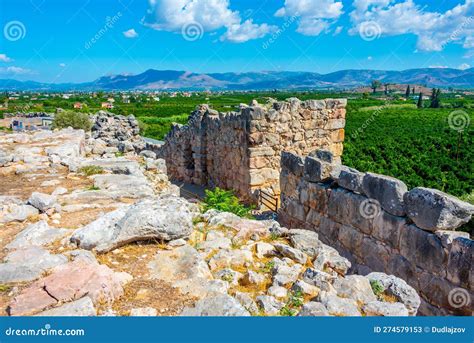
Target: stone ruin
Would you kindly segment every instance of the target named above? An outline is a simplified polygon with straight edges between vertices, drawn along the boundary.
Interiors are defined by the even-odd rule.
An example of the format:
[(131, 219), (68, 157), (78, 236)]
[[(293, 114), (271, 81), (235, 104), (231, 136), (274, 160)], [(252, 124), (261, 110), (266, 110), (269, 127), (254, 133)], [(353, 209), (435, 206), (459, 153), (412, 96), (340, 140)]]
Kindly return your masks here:
[(468, 222), (474, 212), (474, 206), (436, 190), (417, 188), (409, 191), (402, 181), (386, 176), (360, 172), (341, 165), (344, 135), (346, 100), (300, 100), (292, 98), (282, 102), (272, 101), (263, 106), (253, 101), (250, 106), (243, 106), (239, 112), (220, 113), (202, 104), (191, 114), (188, 125), (175, 125), (156, 154), (166, 160), (170, 178), (195, 184), (232, 189), (244, 200), (255, 203), (260, 189), (273, 193), (281, 202), (278, 221), (291, 228), (304, 228), (317, 232), (324, 243), (334, 247), (354, 264), (353, 271), (364, 275), (376, 271), (395, 275), (405, 280), (419, 292), (423, 300), (420, 312), (427, 315), (472, 314), (471, 301), (458, 304), (460, 294), (467, 299), (473, 299), (472, 284), (472, 260), (474, 244), (468, 233), (455, 231), (460, 226)]
[(289, 153), (283, 153), (281, 179), (281, 207), (278, 214), (279, 222), (290, 228), (303, 228), (317, 232), (323, 242), (335, 248), (352, 263), (352, 272), (365, 275), (374, 271), (382, 272), (402, 278), (420, 294), (422, 302), (419, 312), (425, 315), (472, 315), (472, 305), (470, 299), (474, 299), (472, 265), (474, 243), (468, 232), (454, 231), (471, 220), (474, 210), (474, 206), (437, 190), (419, 187), (409, 190), (403, 182), (391, 177), (370, 173), (363, 173), (335, 162), (330, 153), (319, 151), (309, 156), (303, 157)]
[(258, 190), (264, 190), (278, 197), (280, 193), (280, 155), (284, 151), (305, 155), (317, 149), (327, 149), (337, 158), (341, 156), (343, 148), (346, 99), (313, 100), (301, 101), (295, 98), (285, 101), (270, 100), (266, 105), (261, 105), (254, 101), (248, 106), (242, 106), (239, 112), (220, 113), (202, 104), (190, 115), (188, 125), (174, 125), (170, 133), (166, 137), (164, 145), (157, 150), (157, 155), (166, 160), (169, 176), (173, 179), (205, 186), (232, 189), (246, 202), (256, 203)]

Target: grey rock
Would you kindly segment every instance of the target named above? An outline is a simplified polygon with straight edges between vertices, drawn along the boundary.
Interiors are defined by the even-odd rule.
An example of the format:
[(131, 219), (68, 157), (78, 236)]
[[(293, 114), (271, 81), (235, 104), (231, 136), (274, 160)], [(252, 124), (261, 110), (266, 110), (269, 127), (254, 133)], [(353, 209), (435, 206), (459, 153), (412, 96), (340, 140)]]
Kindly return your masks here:
[(318, 252), (316, 257), (313, 262), (314, 268), (318, 270), (325, 270), (326, 267), (332, 269), (341, 275), (345, 275), (350, 268), (351, 264), (349, 260), (339, 255), (339, 253), (335, 249), (324, 244), (322, 244)]
[(339, 174), (340, 168), (340, 164), (327, 162), (315, 157), (308, 156), (305, 160), (304, 169), (304, 176), (307, 181), (312, 182), (324, 182), (329, 180)]
[(311, 302), (304, 304), (299, 313), (298, 312), (298, 316), (330, 316), (330, 315), (326, 308), (322, 303), (311, 301)]
[(317, 270), (311, 268), (307, 268), (303, 275), (303, 281), (311, 285), (315, 286), (324, 291), (329, 291), (333, 290), (332, 283), (335, 281), (336, 277), (323, 271)]
[(29, 205), (22, 205), (12, 204), (6, 209), (6, 213), (2, 215), (0, 211), (0, 223), (6, 223), (14, 221), (23, 221), (30, 217), (34, 216), (39, 214), (39, 210), (34, 207)]
[(90, 250), (106, 242), (112, 242), (115, 230), (115, 226), (125, 215), (129, 206), (119, 207), (118, 209), (101, 216), (91, 223), (75, 231), (70, 239), (71, 242), (84, 249)]
[(439, 238), (443, 247), (449, 250), (452, 244), (455, 239), (460, 238), (470, 239), (470, 234), (467, 232), (459, 231), (441, 230), (437, 230), (436, 232), (435, 230), (435, 235)]
[(287, 169), (293, 174), (297, 176), (303, 176), (304, 166), (304, 162), (302, 158), (301, 157), (288, 152), (283, 151), (281, 154), (281, 164), (282, 168), (286, 168)]
[(105, 174), (103, 175), (97, 175), (93, 176), (94, 186), (109, 193), (114, 194), (114, 197), (119, 197), (140, 198), (152, 196), (155, 193), (144, 176), (109, 174)]
[(68, 234), (71, 230), (64, 229), (60, 229), (54, 228), (49, 226), (46, 221), (39, 221), (39, 222), (31, 224), (18, 234), (13, 241), (6, 246), (9, 250), (23, 248), (31, 246), (43, 246), (52, 243), (57, 240), (62, 238)]
[(392, 275), (388, 275), (383, 273), (374, 272), (367, 275), (367, 278), (371, 281), (378, 281), (384, 287), (386, 292), (396, 297), (399, 302), (403, 303), (408, 310), (411, 315), (416, 315), (421, 302), (419, 297), (416, 291), (403, 280)]
[(277, 300), (274, 297), (266, 295), (262, 295), (256, 297), (257, 304), (263, 311), (265, 314), (270, 315), (275, 315), (279, 314), (280, 310), (284, 307), (284, 303)]
[(271, 244), (263, 242), (257, 242), (255, 245), (256, 252), (256, 256), (259, 258), (275, 256), (277, 252), (274, 246)]
[(96, 316), (97, 314), (94, 305), (91, 298), (87, 296), (80, 299), (49, 310), (43, 311), (35, 316), (47, 316), (54, 317), (59, 316), (64, 317), (68, 317), (81, 316), (79, 317)]
[(158, 313), (156, 309), (154, 308), (148, 307), (144, 307), (146, 308), (135, 308), (130, 311), (130, 316), (135, 317), (150, 317), (157, 316)]
[(301, 269), (301, 265), (297, 264), (290, 267), (285, 263), (279, 263), (274, 266), (272, 271), (273, 279), (273, 284), (283, 286), (294, 283), (298, 279)]
[(420, 187), (413, 189), (404, 195), (404, 200), (407, 214), (417, 226), (425, 230), (431, 231), (442, 230), (454, 230), (469, 221), (474, 213), (474, 205), (462, 201), (438, 190)]
[(338, 185), (344, 188), (359, 194), (363, 194), (363, 190), (362, 186), (364, 174), (356, 170), (357, 169), (350, 168), (346, 166), (342, 166), (340, 171), (336, 179)]
[(363, 303), (367, 303), (378, 300), (373, 292), (369, 279), (363, 276), (359, 275), (348, 275), (343, 278), (339, 278), (334, 281), (333, 285), (339, 297), (350, 298), (358, 302)]
[(177, 240), (173, 240), (168, 242), (168, 246), (173, 247), (178, 247), (183, 246), (187, 244), (186, 240), (182, 239), (175, 239)]
[(320, 290), (319, 288), (313, 285), (301, 280), (298, 280), (292, 285), (291, 290), (295, 292), (299, 292), (305, 295), (316, 296), (319, 294)]
[(180, 316), (250, 316), (249, 312), (234, 298), (228, 295), (220, 294), (204, 298), (196, 303), (194, 308), (186, 308), (181, 312)]
[(243, 276), (240, 280), (240, 283), (245, 286), (250, 285), (257, 285), (263, 283), (265, 280), (265, 276), (251, 270), (248, 270)]
[(362, 306), (362, 311), (368, 316), (408, 316), (409, 312), (403, 303), (395, 302), (397, 303), (392, 303), (377, 301), (372, 301)]
[(267, 290), (267, 294), (276, 298), (282, 299), (287, 297), (288, 293), (288, 291), (285, 287), (274, 285)]
[(173, 196), (163, 196), (158, 198), (143, 200), (129, 207), (125, 215), (115, 226), (113, 235), (111, 241), (105, 242), (96, 248), (102, 252), (111, 250), (129, 243), (142, 240), (153, 239), (168, 241), (187, 237), (193, 232), (193, 218), (198, 214), (198, 210), (197, 206), (188, 202), (185, 199)]
[(304, 264), (307, 262), (307, 258), (308, 258), (303, 252), (297, 249), (291, 247), (287, 245), (278, 243), (274, 245), (278, 252), (284, 256), (289, 258), (300, 264)]
[(369, 198), (377, 200), (380, 203), (381, 207), (391, 214), (398, 216), (404, 216), (405, 214), (404, 196), (407, 191), (407, 187), (405, 183), (397, 179), (387, 176), (371, 173), (366, 173), (363, 179), (362, 187), (364, 192)]
[(318, 296), (318, 300), (328, 309), (329, 314), (336, 316), (362, 316), (358, 309), (357, 304), (354, 300), (340, 297), (334, 294), (325, 292), (320, 292), (322, 293)]
[(148, 150), (144, 150), (140, 152), (139, 155), (140, 156), (153, 159), (156, 159), (156, 153), (152, 151)]
[(240, 273), (229, 268), (225, 268), (225, 269), (220, 270), (215, 273), (215, 277), (221, 280), (228, 282), (232, 285), (237, 285), (239, 284), (239, 280), (244, 276)]
[(321, 242), (318, 237), (318, 234), (312, 231), (306, 230), (293, 229), (289, 231), (289, 235), (290, 241), (294, 248), (298, 249), (310, 256), (312, 258), (316, 257), (317, 252), (319, 247), (321, 246)]
[(5, 259), (5, 263), (0, 263), (0, 283), (23, 282), (32, 281), (42, 276), (44, 272), (59, 265), (67, 263), (68, 261), (67, 257), (63, 255), (53, 255), (43, 248), (36, 246), (31, 246), (26, 248), (16, 250), (10, 253)]
[(57, 200), (56, 196), (46, 194), (37, 192), (34, 192), (28, 200), (28, 203), (36, 208), (42, 212), (44, 212), (47, 210), (55, 207)]
[(237, 291), (234, 296), (237, 301), (239, 301), (242, 306), (253, 315), (257, 314), (259, 310), (257, 305), (253, 299), (246, 293)]

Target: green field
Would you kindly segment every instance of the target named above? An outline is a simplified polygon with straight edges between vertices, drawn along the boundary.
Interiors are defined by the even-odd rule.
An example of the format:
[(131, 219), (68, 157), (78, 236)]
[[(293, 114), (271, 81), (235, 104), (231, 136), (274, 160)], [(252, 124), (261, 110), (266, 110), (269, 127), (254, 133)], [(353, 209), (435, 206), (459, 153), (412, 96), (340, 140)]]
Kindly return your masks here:
[[(474, 178), (474, 96), (465, 96), (462, 100), (446, 94), (442, 99), (442, 108), (436, 109), (427, 108), (417, 109), (415, 100), (391, 99), (388, 105), (380, 99), (383, 95), (379, 94), (372, 96), (344, 93), (312, 92), (296, 93), (260, 93), (208, 94), (204, 93), (190, 97), (160, 95), (160, 101), (151, 101), (147, 95), (137, 95), (130, 104), (122, 104), (119, 96), (115, 95), (116, 102), (113, 112), (120, 114), (135, 114), (141, 123), (144, 136), (162, 140), (174, 122), (185, 124), (189, 115), (198, 104), (207, 103), (213, 108), (220, 111), (231, 111), (241, 103), (249, 103), (253, 98), (264, 103), (267, 96), (281, 100), (294, 96), (303, 100), (336, 97), (349, 97), (347, 110), (346, 137), (343, 158), (343, 163), (358, 170), (375, 172), (394, 176), (406, 182), (409, 187), (422, 186), (436, 188), (457, 196), (466, 198), (473, 192)], [(100, 94), (94, 98), (85, 93), (66, 100), (59, 97), (31, 101), (25, 98), (9, 102), (9, 111), (26, 108), (30, 111), (55, 111), (58, 107), (71, 109), (74, 102), (79, 101), (87, 106), (81, 111), (94, 112), (100, 109), (100, 103), (112, 95)], [(449, 114), (460, 109), (471, 124), (462, 131), (453, 130), (448, 123)], [(425, 107), (430, 103), (426, 101)]]

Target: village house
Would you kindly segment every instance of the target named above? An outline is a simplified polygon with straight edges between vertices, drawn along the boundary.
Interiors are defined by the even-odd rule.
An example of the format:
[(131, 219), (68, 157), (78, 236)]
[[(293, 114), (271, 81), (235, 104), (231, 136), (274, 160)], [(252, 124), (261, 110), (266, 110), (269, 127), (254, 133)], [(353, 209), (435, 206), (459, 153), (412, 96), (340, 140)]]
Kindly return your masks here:
[(112, 103), (108, 102), (102, 102), (101, 104), (101, 108), (112, 109), (114, 108), (114, 105)]
[(75, 102), (77, 103), (74, 103), (73, 107), (75, 108), (73, 109), (81, 109), (83, 108), (83, 104), (79, 102)]

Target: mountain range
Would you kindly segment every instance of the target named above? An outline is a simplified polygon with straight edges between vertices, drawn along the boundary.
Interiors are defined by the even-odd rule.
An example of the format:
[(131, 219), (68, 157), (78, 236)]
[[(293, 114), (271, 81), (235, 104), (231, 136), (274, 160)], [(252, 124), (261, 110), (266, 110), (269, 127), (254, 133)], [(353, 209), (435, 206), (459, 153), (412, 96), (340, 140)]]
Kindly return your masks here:
[(383, 83), (424, 85), (428, 87), (435, 87), (474, 88), (474, 68), (463, 70), (447, 68), (419, 68), (400, 71), (366, 70), (343, 70), (326, 74), (309, 72), (267, 71), (237, 73), (233, 72), (221, 73), (196, 73), (184, 71), (150, 69), (140, 74), (134, 75), (121, 74), (102, 77), (92, 82), (80, 83), (43, 83), (32, 81), (21, 81), (10, 79), (0, 79), (0, 90), (35, 91), (82, 91), (105, 90), (109, 91), (144, 90), (263, 90), (280, 89), (297, 90), (320, 89), (346, 89), (369, 85), (372, 80), (378, 80)]

